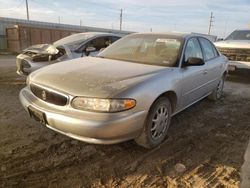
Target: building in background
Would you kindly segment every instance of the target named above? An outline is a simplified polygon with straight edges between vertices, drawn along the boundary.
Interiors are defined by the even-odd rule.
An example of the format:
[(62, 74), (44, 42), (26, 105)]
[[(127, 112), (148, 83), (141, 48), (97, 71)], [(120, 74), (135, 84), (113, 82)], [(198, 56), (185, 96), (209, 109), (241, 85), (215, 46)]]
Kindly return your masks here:
[[(51, 43), (59, 39), (74, 33), (85, 32), (100, 32), (113, 33), (123, 35), (125, 35), (133, 32), (128, 31), (123, 31), (110, 29), (100, 28), (95, 27), (81, 26), (66, 24), (53, 23), (36, 21), (30, 21), (22, 19), (17, 19), (2, 17), (0, 17), (0, 51), (7, 51), (11, 48), (12, 49), (20, 49), (13, 52), (18, 52), (26, 47), (34, 44), (45, 43)], [(10, 37), (8, 40), (6, 30), (8, 31)], [(6, 29), (10, 27), (12, 29)]]

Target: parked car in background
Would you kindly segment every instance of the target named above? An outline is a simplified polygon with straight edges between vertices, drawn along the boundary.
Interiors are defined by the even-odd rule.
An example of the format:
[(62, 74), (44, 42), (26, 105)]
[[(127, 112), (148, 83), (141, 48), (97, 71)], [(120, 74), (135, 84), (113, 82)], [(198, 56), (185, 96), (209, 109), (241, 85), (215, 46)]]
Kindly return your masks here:
[(86, 56), (93, 56), (97, 55), (100, 50), (108, 46), (117, 40), (121, 38), (121, 36), (109, 33), (88, 32), (75, 34), (64, 38), (57, 41), (52, 44), (41, 44), (32, 46), (24, 50), (22, 54), (18, 55), (16, 59), (17, 71), (18, 75), (27, 75), (32, 72), (38, 69), (47, 65), (67, 60), (81, 57)]
[(20, 93), (20, 100), (23, 106), (30, 116), (53, 130), (79, 140), (91, 143), (104, 144), (111, 144), (133, 139), (140, 145), (146, 148), (152, 148), (158, 145), (165, 139), (172, 116), (207, 96), (211, 99), (216, 100), (222, 96), (224, 81), (227, 70), (228, 59), (219, 53), (211, 41), (203, 37), (189, 34), (175, 34), (139, 33), (126, 36), (104, 50), (96, 57), (90, 57), (80, 58), (48, 66), (30, 74), (27, 80), (27, 86)]
[(215, 42), (215, 44), (219, 51), (229, 59), (229, 71), (234, 71), (238, 69), (250, 69), (250, 30), (236, 30), (230, 34), (225, 40), (221, 41)]

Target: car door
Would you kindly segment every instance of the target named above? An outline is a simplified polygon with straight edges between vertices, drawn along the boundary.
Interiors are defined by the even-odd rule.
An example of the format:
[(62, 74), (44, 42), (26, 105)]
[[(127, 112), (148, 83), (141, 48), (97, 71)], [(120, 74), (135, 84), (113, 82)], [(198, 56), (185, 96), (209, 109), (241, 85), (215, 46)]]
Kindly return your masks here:
[(185, 107), (195, 102), (205, 95), (207, 90), (205, 86), (207, 81), (206, 74), (206, 70), (205, 65), (195, 66), (184, 66), (184, 65), (190, 57), (202, 58), (203, 60), (203, 55), (200, 44), (197, 38), (193, 37), (188, 40), (184, 49), (184, 54), (181, 71), (182, 73), (182, 107)]
[(214, 46), (208, 39), (201, 37), (199, 37), (199, 40), (202, 48), (205, 64), (206, 70), (205, 68), (206, 73), (206, 77), (207, 83), (206, 82), (207, 93), (208, 93), (215, 89), (222, 74), (223, 65), (223, 61), (224, 61), (223, 57), (220, 57), (218, 52)]

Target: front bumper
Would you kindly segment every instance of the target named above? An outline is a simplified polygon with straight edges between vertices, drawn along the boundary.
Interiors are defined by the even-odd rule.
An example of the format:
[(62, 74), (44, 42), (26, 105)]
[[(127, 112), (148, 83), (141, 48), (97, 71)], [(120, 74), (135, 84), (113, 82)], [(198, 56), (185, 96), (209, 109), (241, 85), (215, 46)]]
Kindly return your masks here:
[(229, 65), (232, 66), (236, 67), (234, 68), (237, 69), (249, 69), (250, 71), (250, 62), (236, 61), (229, 61)]
[(17, 69), (16, 73), (22, 76), (26, 76), (30, 74), (32, 72), (38, 69), (50, 64), (50, 62), (32, 62), (31, 58), (28, 56), (23, 54), (19, 54), (16, 58), (16, 67)]
[(30, 68), (31, 70), (31, 66), (30, 64), (27, 60), (21, 59), (17, 57), (16, 60), (16, 65), (17, 69), (16, 73), (22, 76), (26, 76), (31, 72)]
[(19, 97), (22, 104), (26, 111), (28, 112), (28, 107), (31, 106), (36, 109), (44, 113), (45, 113), (47, 122), (46, 126), (51, 129), (55, 131), (75, 139), (86, 142), (90, 143), (101, 144), (112, 144), (136, 138), (142, 131), (144, 122), (148, 111), (139, 111), (137, 112), (127, 111), (116, 113), (103, 113), (89, 112), (76, 110), (72, 108), (68, 105), (64, 106), (58, 106), (51, 104), (45, 102), (38, 98), (34, 96), (28, 88), (25, 88), (21, 90)]

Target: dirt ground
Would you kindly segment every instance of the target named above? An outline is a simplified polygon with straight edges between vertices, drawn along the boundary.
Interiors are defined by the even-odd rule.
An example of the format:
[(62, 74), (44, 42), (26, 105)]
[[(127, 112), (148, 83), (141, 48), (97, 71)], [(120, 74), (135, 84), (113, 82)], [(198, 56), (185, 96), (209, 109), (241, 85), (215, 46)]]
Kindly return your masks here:
[(240, 182), (240, 170), (244, 160), (244, 155), (250, 136), (250, 82), (246, 79), (230, 78), (225, 84), (225, 92), (223, 100), (212, 102), (206, 99), (196, 104), (174, 117), (166, 141), (159, 147), (151, 151), (139, 147), (132, 141), (115, 145), (93, 145), (80, 142), (54, 132), (50, 130), (31, 119), (21, 106), (18, 99), (19, 90), (25, 86), (25, 79), (16, 75), (13, 56), (0, 56), (0, 187), (238, 187)]

